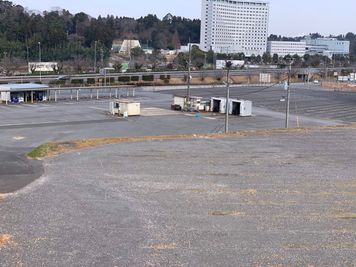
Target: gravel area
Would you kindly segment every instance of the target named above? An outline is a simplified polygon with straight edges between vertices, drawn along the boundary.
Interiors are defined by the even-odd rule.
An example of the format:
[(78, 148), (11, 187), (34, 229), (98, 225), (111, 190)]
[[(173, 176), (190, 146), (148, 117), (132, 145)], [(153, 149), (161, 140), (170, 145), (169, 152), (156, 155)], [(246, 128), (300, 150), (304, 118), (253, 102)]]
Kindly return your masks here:
[(180, 141), (156, 141), (110, 145), (60, 156), (44, 161), (44, 175), (29, 186), (7, 197), (0, 197), (0, 266), (343, 266), (356, 266), (356, 169), (355, 165), (356, 149), (356, 129), (331, 129), (326, 130), (288, 133), (266, 136), (253, 136), (241, 138)]

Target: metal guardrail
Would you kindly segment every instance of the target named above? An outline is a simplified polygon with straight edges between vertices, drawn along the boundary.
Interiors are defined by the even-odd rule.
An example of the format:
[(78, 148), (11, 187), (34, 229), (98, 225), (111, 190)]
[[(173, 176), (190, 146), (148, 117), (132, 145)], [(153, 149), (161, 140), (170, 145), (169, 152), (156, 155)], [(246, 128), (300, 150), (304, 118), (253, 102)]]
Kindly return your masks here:
[[(164, 71), (162, 72), (141, 72), (119, 73), (107, 73), (106, 76), (101, 74), (82, 74), (68, 75), (68, 78), (72, 80), (75, 79), (106, 78), (111, 78), (133, 76), (142, 76), (153, 75), (157, 77), (161, 75), (169, 75), (172, 77), (183, 77), (187, 75), (187, 71)], [(52, 81), (59, 80), (60, 75), (43, 75), (41, 76), (4, 76), (0, 77), (0, 81), (17, 81), (15, 82), (40, 80), (45, 81)], [(231, 75), (243, 75), (263, 73), (284, 73), (288, 70), (284, 69), (255, 68), (249, 69), (231, 70)], [(218, 75), (225, 70), (204, 70), (202, 71), (191, 71), (191, 75), (194, 77), (199, 77), (203, 75)], [(325, 72), (325, 68), (294, 68), (293, 71), (295, 73), (302, 73), (300, 74)], [(330, 71), (352, 70), (356, 68), (348, 67), (339, 67), (335, 68), (328, 68), (329, 72)]]

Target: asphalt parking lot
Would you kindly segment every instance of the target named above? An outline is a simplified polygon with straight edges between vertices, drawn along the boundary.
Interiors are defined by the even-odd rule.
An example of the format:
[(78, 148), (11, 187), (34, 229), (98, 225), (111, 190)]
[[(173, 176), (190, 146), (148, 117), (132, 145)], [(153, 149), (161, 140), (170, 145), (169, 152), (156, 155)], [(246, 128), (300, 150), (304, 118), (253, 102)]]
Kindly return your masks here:
[(0, 201), (0, 233), (5, 241), (0, 242), (0, 266), (219, 266), (355, 266), (356, 252), (355, 198), (356, 186), (355, 179), (356, 133), (354, 128), (343, 129), (298, 131), (261, 136), (251, 136), (236, 138), (161, 142), (157, 141), (111, 145), (67, 154), (44, 161), (45, 173), (40, 179), (24, 189)]
[[(119, 119), (108, 114), (108, 110), (110, 99), (79, 101), (60, 101), (56, 103), (48, 103), (5, 105), (0, 105), (0, 110), (2, 117), (0, 124), (0, 143), (2, 147), (0, 152), (5, 158), (11, 152), (11, 160), (3, 161), (3, 168), (8, 169), (24, 163), (23, 155), (41, 144), (52, 141), (68, 141), (76, 139), (123, 136), (135, 136), (216, 133), (224, 131), (224, 114), (218, 114), (204, 113), (197, 117), (193, 114), (186, 114), (169, 110), (172, 99), (172, 94), (185, 92), (172, 90), (160, 92), (146, 92), (138, 90), (135, 99), (142, 103), (142, 116), (125, 119)], [(285, 104), (279, 101), (281, 93), (286, 93), (278, 88), (265, 89), (253, 88), (231, 88), (232, 96), (241, 95), (241, 91), (248, 91), (255, 104), (252, 117), (230, 117), (230, 131), (236, 131), (272, 128), (283, 128), (285, 116), (283, 109)], [(315, 111), (315, 114), (293, 114), (293, 107), (290, 122), (291, 127), (303, 127), (333, 125), (344, 123), (341, 119), (335, 120), (326, 116), (319, 116), (321, 111)], [(36, 179), (34, 175), (40, 171), (32, 171), (27, 180), (24, 175), (18, 183), (19, 179), (9, 179), (9, 175), (0, 172), (0, 180), (3, 184), (0, 188), (0, 193), (7, 193), (20, 188)], [(208, 89), (193, 89), (193, 93), (208, 96), (224, 94), (224, 88), (212, 88)], [(343, 112), (344, 116), (349, 116), (349, 111), (352, 99), (339, 98), (345, 102), (337, 111), (339, 115)], [(307, 90), (309, 94), (321, 93), (320, 99), (314, 97), (316, 102), (323, 101), (329, 94), (313, 90)], [(12, 153), (13, 147), (22, 152)], [(331, 102), (335, 101), (333, 97), (329, 97)], [(253, 98), (261, 94), (259, 99)], [(264, 99), (263, 104), (260, 99)]]
[[(24, 159), (12, 151), (13, 147), (21, 150), (22, 156), (35, 147), (50, 141), (69, 141), (75, 139), (121, 136), (174, 135), (175, 134), (216, 133), (224, 131), (224, 114), (218, 114), (204, 113), (199, 116), (169, 110), (172, 99), (172, 95), (176, 91), (162, 92), (150, 92), (138, 91), (134, 99), (142, 103), (142, 116), (125, 119), (114, 117), (108, 114), (110, 99), (91, 100), (81, 101), (63, 101), (47, 103), (4, 105), (0, 105), (0, 110), (2, 117), (0, 124), (0, 141), (3, 157), (8, 156), (8, 160), (3, 161), (3, 168), (8, 169), (21, 164), (30, 164), (30, 162), (24, 163)], [(262, 107), (254, 106), (253, 117), (243, 117), (230, 116), (230, 130), (235, 131), (272, 128), (284, 128), (285, 113), (274, 109), (274, 105), (281, 105), (277, 94), (268, 107)], [(36, 173), (42, 173), (35, 165), (28, 179), (23, 176), (20, 183), (18, 179), (12, 179), (4, 172), (0, 174), (0, 180), (2, 184), (0, 188), (0, 193), (6, 193), (21, 188), (28, 183), (32, 182)], [(325, 119), (311, 116), (295, 115), (291, 114), (290, 127), (300, 127), (332, 125), (343, 123), (339, 120)], [(220, 94), (224, 91), (223, 87), (214, 89), (194, 90), (198, 93), (204, 91), (207, 95)], [(249, 92), (255, 92), (256, 88), (249, 88)], [(236, 89), (232, 89), (232, 95), (238, 93)]]
[[(299, 84), (291, 85), (291, 102), (290, 110), (293, 115), (317, 118), (347, 122), (356, 122), (356, 92), (327, 91), (318, 86), (310, 85), (310, 86)], [(285, 102), (279, 101), (286, 96), (286, 92), (281, 85), (271, 87), (270, 86), (252, 87), (233, 87), (231, 90), (231, 97), (234, 98), (252, 100), (255, 106), (278, 112), (285, 113)], [(225, 97), (225, 88), (205, 88), (201, 89), (192, 89), (192, 94), (209, 98), (213, 96), (220, 96)], [(185, 92), (185, 90), (170, 90), (161, 92), (169, 94), (176, 93), (181, 94)]]
[[(109, 99), (0, 106), (0, 161), (0, 266), (355, 266), (355, 191), (355, 129), (351, 127), (344, 129), (294, 131), (285, 134), (253, 136), (235, 139), (156, 142), (147, 142), (113, 145), (67, 154), (43, 161), (30, 160), (24, 156), (30, 150), (46, 142), (106, 137), (218, 133), (224, 130), (224, 115), (204, 113), (199, 116), (169, 110), (173, 93), (185, 93), (184, 89), (157, 92), (138, 91), (135, 99), (142, 103), (142, 116), (125, 119), (112, 117), (108, 113)], [(310, 89), (294, 87), (292, 92), (291, 127), (332, 126), (356, 121), (355, 94), (323, 91), (316, 87)], [(254, 117), (230, 117), (230, 131), (284, 128), (284, 102), (279, 101), (286, 92), (278, 88), (232, 88), (231, 95), (254, 101)], [(192, 89), (193, 94), (208, 97), (225, 95), (224, 87), (204, 89)]]

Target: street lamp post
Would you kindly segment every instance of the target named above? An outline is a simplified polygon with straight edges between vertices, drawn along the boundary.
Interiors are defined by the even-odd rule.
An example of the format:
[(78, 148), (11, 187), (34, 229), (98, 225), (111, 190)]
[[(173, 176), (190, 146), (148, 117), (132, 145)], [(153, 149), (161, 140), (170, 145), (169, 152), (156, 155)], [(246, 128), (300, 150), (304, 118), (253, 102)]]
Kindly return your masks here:
[(228, 133), (229, 131), (229, 113), (230, 91), (230, 69), (232, 65), (231, 61), (227, 61), (226, 63), (227, 73), (227, 79), (226, 96), (225, 113), (225, 133)]
[(189, 41), (189, 54), (188, 65), (188, 69), (187, 86), (187, 94), (186, 105), (188, 110), (192, 109), (191, 108), (191, 93), (190, 89), (191, 79), (191, 59), (192, 53), (191, 44)]
[(289, 123), (290, 105), (290, 98), (291, 90), (290, 86), (291, 78), (291, 73), (292, 61), (289, 62), (288, 73), (287, 91), (286, 114), (285, 127), (285, 128), (289, 128)]

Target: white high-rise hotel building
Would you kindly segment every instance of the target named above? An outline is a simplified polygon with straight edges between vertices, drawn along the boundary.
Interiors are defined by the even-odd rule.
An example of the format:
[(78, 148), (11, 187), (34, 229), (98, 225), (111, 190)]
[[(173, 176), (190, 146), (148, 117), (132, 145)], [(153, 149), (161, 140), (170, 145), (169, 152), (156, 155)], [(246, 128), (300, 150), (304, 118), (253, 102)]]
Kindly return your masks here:
[(211, 49), (219, 53), (238, 53), (242, 52), (246, 55), (261, 55), (266, 51), (267, 45), (269, 18), (269, 3), (261, 0), (202, 0), (201, 35), (201, 40), (200, 44), (202, 50), (207, 51)]

